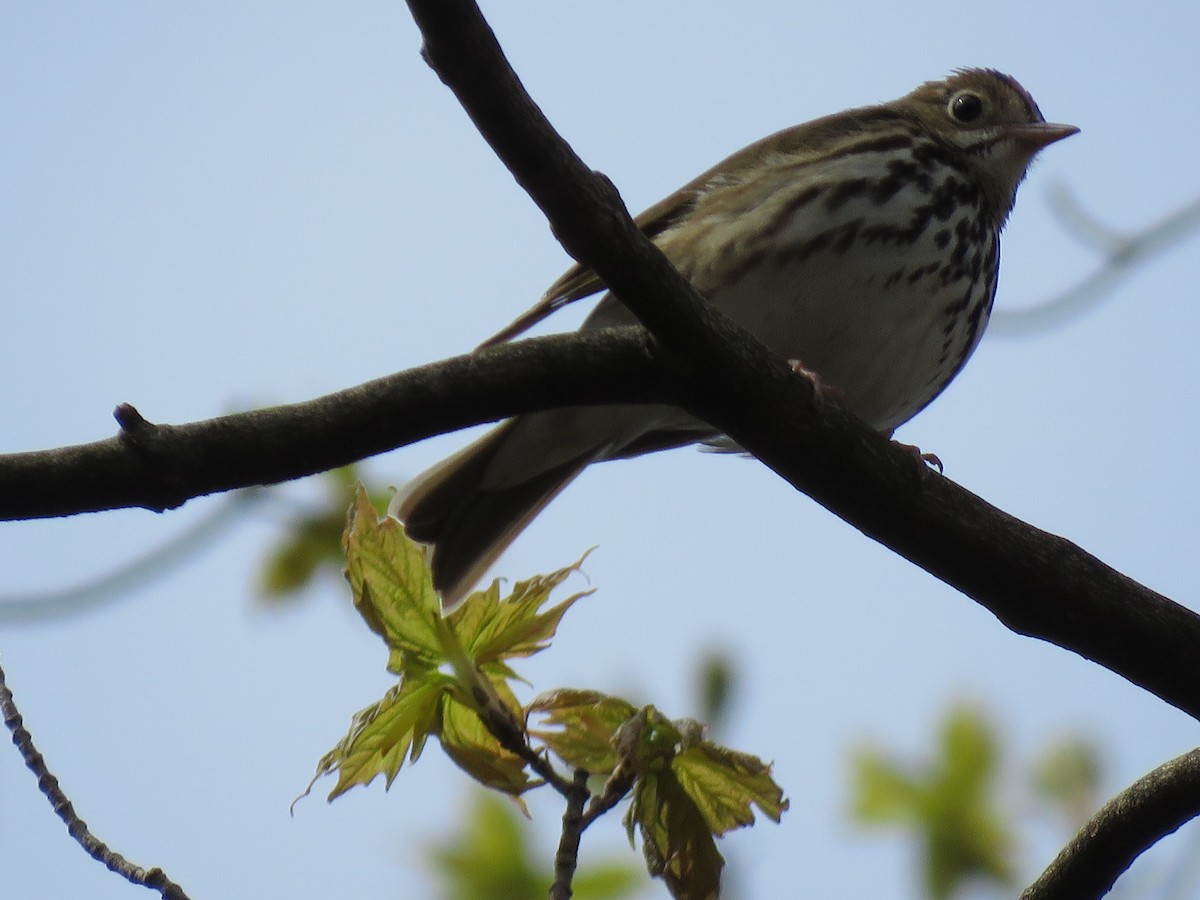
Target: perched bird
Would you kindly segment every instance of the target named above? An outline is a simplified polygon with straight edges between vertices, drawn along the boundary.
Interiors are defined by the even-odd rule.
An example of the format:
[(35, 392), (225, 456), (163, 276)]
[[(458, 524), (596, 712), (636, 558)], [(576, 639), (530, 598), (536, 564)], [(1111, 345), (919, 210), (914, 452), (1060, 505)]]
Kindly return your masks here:
[[(837, 391), (848, 408), (886, 436), (929, 404), (959, 372), (983, 335), (996, 291), (1000, 235), (1028, 166), (1039, 150), (1078, 131), (1074, 126), (1047, 123), (1030, 95), (1013, 78), (989, 69), (964, 69), (887, 104), (849, 110), (778, 132), (730, 156), (636, 218), (636, 222), (701, 294), (783, 358), (797, 361)], [(398, 494), (392, 508), (413, 539), (433, 546), (433, 580), (448, 611), (455, 606), (528, 523), (589, 464), (701, 441), (721, 441), (715, 428), (670, 405), (626, 405), (564, 408), (513, 418), (419, 476)], [(549, 288), (542, 301), (488, 343), (508, 340), (566, 304), (604, 289), (594, 272), (577, 264)], [(581, 328), (585, 330), (628, 325), (637, 321), (615, 296), (606, 293)]]

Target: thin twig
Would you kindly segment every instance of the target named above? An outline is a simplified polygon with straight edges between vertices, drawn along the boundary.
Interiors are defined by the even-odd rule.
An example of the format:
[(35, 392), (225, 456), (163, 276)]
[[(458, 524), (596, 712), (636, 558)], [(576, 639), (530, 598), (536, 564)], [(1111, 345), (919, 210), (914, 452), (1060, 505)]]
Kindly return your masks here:
[(583, 818), (583, 828), (587, 828), (590, 824), (610, 810), (626, 796), (634, 785), (638, 774), (643, 736), (648, 725), (649, 711), (645, 706), (619, 726), (613, 738), (613, 748), (616, 755), (617, 763), (600, 793), (593, 798)]
[(1049, 330), (1085, 314), (1102, 303), (1137, 266), (1151, 256), (1195, 233), (1200, 225), (1200, 198), (1136, 233), (1125, 235), (1106, 227), (1085, 211), (1065, 189), (1060, 189), (1055, 202), (1061, 217), (1071, 226), (1068, 230), (1084, 242), (1102, 251), (1104, 259), (1100, 267), (1081, 282), (1049, 300), (1028, 308), (996, 309), (989, 325), (989, 334), (1005, 337), (1023, 337)]
[(1103, 806), (1060, 853), (1040, 877), (1021, 894), (1020, 900), (1079, 900), (1102, 897), (1141, 853), (1200, 813), (1200, 748), (1168, 761), (1134, 783)]
[(38, 624), (96, 611), (133, 596), (134, 591), (169, 573), (189, 559), (198, 555), (209, 545), (230, 533), (230, 527), (263, 497), (261, 489), (251, 488), (234, 493), (185, 530), (148, 552), (122, 564), (111, 571), (69, 587), (0, 595), (0, 626)]
[(1125, 255), (1138, 239), (1136, 235), (1114, 229), (1101, 221), (1082, 205), (1068, 185), (1061, 181), (1051, 185), (1047, 195), (1047, 199), (1051, 209), (1057, 216), (1068, 234), (1106, 258), (1113, 258)]
[(582, 832), (586, 826), (583, 816), (583, 808), (590, 795), (587, 785), (589, 773), (582, 769), (577, 769), (574, 774), (562, 821), (562, 831), (555, 857), (555, 878), (549, 893), (550, 900), (569, 900), (572, 896), (572, 881), (578, 862), (578, 854)]
[(517, 755), (527, 763), (531, 769), (569, 801), (575, 791), (574, 782), (558, 772), (544, 753), (539, 752), (530, 745), (524, 728), (506, 704), (496, 699), (492, 703), (476, 689), (476, 699), (481, 720), (489, 732), (507, 750)]
[(182, 888), (173, 882), (158, 868), (144, 869), (135, 865), (94, 836), (75, 811), (72, 804), (60, 787), (57, 779), (48, 769), (44, 758), (34, 745), (30, 732), (24, 727), (23, 720), (5, 680), (4, 670), (0, 667), (0, 711), (6, 726), (27, 767), (37, 776), (39, 789), (49, 801), (54, 811), (66, 825), (69, 834), (92, 857), (130, 882), (158, 891), (165, 900), (189, 900)]
[(535, 772), (563, 796), (568, 798), (572, 796), (573, 789), (572, 782), (563, 777), (553, 766), (544, 753), (540, 753), (534, 749), (525, 741), (518, 743), (506, 743), (502, 741), (505, 747), (511, 751), (517, 752)]
[(600, 794), (593, 796), (583, 816), (581, 830), (585, 830), (595, 821), (613, 808), (627, 796), (635, 781), (632, 771), (627, 770), (617, 772), (611, 777)]

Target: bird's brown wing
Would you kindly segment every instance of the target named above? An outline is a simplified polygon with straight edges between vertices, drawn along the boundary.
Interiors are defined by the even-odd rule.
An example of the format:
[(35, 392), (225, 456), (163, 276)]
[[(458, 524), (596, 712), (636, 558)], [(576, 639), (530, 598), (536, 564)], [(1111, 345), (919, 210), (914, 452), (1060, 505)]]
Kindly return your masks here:
[[(647, 236), (653, 239), (682, 220), (691, 212), (700, 196), (715, 186), (729, 182), (767, 156), (778, 154), (794, 154), (799, 151), (819, 155), (847, 134), (862, 130), (872, 119), (895, 118), (896, 114), (885, 107), (870, 107), (847, 114), (827, 117), (779, 131), (736, 152), (637, 216), (634, 221)], [(604, 283), (592, 269), (577, 263), (552, 284), (538, 303), (480, 346), (479, 350), (511, 340), (569, 303), (595, 294), (605, 289)]]
[[(591, 268), (577, 263), (552, 284), (536, 304), (499, 332), (481, 344), (477, 349), (484, 349), (513, 339), (567, 304), (593, 295), (605, 289), (605, 284)], [(684, 216), (689, 211), (705, 182), (702, 176), (653, 206), (634, 219), (635, 223), (647, 236), (654, 238)]]

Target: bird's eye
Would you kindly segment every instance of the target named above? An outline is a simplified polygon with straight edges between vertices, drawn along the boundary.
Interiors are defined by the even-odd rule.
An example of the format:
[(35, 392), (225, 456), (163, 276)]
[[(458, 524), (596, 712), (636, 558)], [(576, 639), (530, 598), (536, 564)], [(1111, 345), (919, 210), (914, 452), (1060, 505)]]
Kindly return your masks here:
[(952, 117), (960, 123), (969, 124), (978, 119), (984, 110), (984, 102), (977, 94), (965, 91), (955, 95), (949, 102), (948, 109)]

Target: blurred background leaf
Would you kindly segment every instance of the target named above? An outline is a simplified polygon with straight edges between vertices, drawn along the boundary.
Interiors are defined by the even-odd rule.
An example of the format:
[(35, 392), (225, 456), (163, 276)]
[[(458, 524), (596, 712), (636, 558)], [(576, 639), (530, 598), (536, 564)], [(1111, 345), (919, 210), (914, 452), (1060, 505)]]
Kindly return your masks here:
[(953, 708), (943, 722), (932, 759), (917, 764), (905, 763), (882, 751), (859, 750), (854, 759), (854, 816), (863, 825), (897, 825), (915, 831), (920, 838), (922, 874), (926, 895), (937, 900), (951, 897), (971, 881), (990, 882), (999, 886), (1011, 886), (1015, 880), (1014, 840), (1007, 817), (999, 807), (996, 777), (1001, 745), (982, 713), (968, 705)]
[[(532, 848), (528, 825), (514, 803), (494, 794), (476, 791), (459, 830), (431, 846), (428, 859), (439, 888), (439, 896), (449, 900), (545, 900), (552, 879), (553, 865), (551, 853), (543, 846), (538, 853)], [(574, 900), (618, 900), (632, 896), (647, 880), (637, 863), (637, 857), (630, 854), (628, 862), (614, 859), (581, 863), (573, 883)]]

